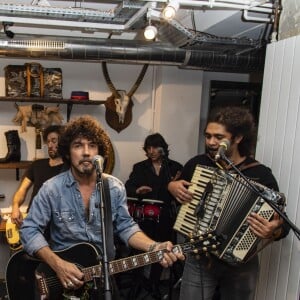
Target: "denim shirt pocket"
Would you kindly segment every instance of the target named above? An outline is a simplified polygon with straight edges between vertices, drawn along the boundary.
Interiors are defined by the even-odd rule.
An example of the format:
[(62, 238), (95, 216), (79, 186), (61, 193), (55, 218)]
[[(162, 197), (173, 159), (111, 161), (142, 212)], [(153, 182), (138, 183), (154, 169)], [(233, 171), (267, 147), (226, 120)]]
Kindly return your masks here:
[(54, 218), (55, 218), (54, 222), (59, 228), (60, 226), (60, 231), (63, 233), (67, 233), (69, 234), (70, 232), (74, 233), (77, 231), (78, 227), (78, 225), (76, 221), (75, 212), (72, 210), (68, 210), (70, 211), (56, 211), (54, 214)]

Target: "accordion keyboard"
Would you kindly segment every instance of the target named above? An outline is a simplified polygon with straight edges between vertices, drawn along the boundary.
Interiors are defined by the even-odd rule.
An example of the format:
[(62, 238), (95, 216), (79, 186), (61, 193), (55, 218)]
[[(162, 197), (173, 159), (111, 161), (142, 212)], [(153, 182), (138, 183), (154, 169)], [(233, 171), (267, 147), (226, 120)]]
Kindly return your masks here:
[[(193, 184), (187, 189), (194, 194), (192, 201), (189, 203), (181, 206), (175, 223), (173, 228), (179, 232), (183, 234), (188, 236), (195, 233), (195, 228), (197, 221), (198, 217), (195, 213), (200, 204), (200, 200), (204, 194), (208, 184), (211, 181), (214, 174), (214, 170), (209, 168), (204, 168), (199, 165), (196, 166), (191, 182)], [(203, 233), (207, 232), (210, 225), (211, 218), (214, 212), (214, 206), (209, 204), (210, 205), (206, 205), (206, 213), (201, 223), (199, 230)], [(216, 203), (219, 200), (215, 197), (213, 197)]]

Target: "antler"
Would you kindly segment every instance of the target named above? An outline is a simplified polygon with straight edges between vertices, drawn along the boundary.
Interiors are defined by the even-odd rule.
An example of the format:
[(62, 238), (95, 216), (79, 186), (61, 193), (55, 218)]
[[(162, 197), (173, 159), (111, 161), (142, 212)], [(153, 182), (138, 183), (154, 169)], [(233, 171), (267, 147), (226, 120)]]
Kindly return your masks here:
[(120, 95), (117, 90), (114, 86), (112, 82), (108, 73), (107, 66), (106, 62), (102, 62), (102, 68), (104, 77), (108, 86), (110, 90), (114, 96), (116, 98), (120, 98)]
[(131, 89), (127, 94), (128, 97), (131, 98), (140, 85), (143, 79), (149, 65), (147, 64), (145, 64), (142, 69), (134, 85), (133, 85)]

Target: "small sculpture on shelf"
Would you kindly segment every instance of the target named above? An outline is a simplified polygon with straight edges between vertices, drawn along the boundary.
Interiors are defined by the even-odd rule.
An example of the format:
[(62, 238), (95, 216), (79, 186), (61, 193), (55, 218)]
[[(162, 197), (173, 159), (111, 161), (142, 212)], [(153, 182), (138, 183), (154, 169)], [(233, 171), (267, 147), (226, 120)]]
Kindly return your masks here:
[(27, 105), (22, 106), (17, 104), (15, 104), (18, 111), (13, 119), (13, 122), (21, 126), (21, 132), (27, 132), (27, 125), (31, 125), (37, 128), (44, 128), (50, 125), (60, 125), (63, 121), (63, 117), (60, 112), (59, 106), (51, 106), (47, 107), (39, 104)]

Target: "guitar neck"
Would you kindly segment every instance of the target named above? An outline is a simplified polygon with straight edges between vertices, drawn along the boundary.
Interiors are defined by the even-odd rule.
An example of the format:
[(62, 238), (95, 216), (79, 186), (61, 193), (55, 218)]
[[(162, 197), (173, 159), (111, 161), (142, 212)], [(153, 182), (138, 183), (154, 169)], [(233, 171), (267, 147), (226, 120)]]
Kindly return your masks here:
[[(164, 252), (168, 250), (164, 249), (150, 252), (147, 252), (133, 256), (109, 262), (109, 271), (110, 275), (111, 275), (127, 271), (144, 266), (158, 262), (162, 260)], [(102, 268), (100, 263), (99, 265), (88, 267), (81, 270), (85, 275), (83, 280), (87, 282), (90, 281), (95, 277), (101, 276), (101, 272)], [(176, 253), (181, 252), (185, 252), (185, 248), (190, 248), (189, 243), (185, 244), (173, 246), (172, 252)]]

